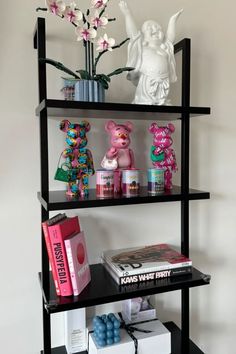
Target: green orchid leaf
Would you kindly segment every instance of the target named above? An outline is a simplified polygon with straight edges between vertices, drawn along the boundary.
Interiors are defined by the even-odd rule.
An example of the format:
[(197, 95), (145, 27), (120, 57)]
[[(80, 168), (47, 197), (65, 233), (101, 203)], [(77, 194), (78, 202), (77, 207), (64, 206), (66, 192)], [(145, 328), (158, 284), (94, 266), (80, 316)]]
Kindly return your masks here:
[(111, 80), (110, 77), (104, 74), (98, 74), (93, 78), (98, 81), (98, 80), (102, 79), (108, 82), (112, 81)]
[(135, 69), (136, 68), (130, 67), (122, 67), (124, 68), (119, 68), (115, 70), (111, 73), (106, 76), (110, 77), (116, 75), (118, 75), (126, 71), (131, 71)]
[(99, 81), (105, 90), (107, 90), (109, 87), (108, 83), (106, 83), (108, 82), (102, 79), (99, 80)]
[[(106, 79), (102, 78), (103, 74), (99, 75), (97, 75), (94, 79), (101, 84), (104, 89), (108, 89), (109, 88), (108, 81), (107, 83)], [(105, 74), (104, 76), (106, 76)]]
[(44, 63), (49, 64), (53, 66), (59, 70), (60, 70), (72, 76), (77, 79), (80, 79), (80, 77), (68, 68), (63, 65), (63, 64), (52, 59), (46, 58), (39, 58), (39, 62), (42, 63)]
[(80, 75), (81, 79), (88, 80), (92, 79), (92, 78), (88, 71), (84, 70), (77, 70), (76, 73), (77, 71)]

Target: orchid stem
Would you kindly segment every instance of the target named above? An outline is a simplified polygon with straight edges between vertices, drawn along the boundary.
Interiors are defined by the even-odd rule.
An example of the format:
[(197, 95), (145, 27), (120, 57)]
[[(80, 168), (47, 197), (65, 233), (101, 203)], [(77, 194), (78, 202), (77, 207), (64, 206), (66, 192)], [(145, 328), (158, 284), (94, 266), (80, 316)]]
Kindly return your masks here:
[(99, 18), (101, 18), (107, 7), (107, 5), (109, 1), (109, 0), (107, 2), (107, 3), (101, 12), (100, 11)]
[(87, 48), (87, 43), (88, 42), (84, 41), (85, 53), (85, 68), (87, 72), (88, 70), (88, 63)]
[(92, 71), (92, 76), (93, 78), (96, 74), (96, 68), (94, 64), (94, 45), (95, 44), (91, 43), (91, 57)]
[(36, 12), (41, 11), (48, 11), (48, 8), (44, 8), (38, 7), (37, 9), (36, 7)]
[(90, 76), (91, 74), (91, 53), (90, 48), (91, 50), (90, 46), (90, 42), (88, 41), (87, 45), (88, 43), (88, 70)]
[[(99, 53), (99, 54), (95, 59), (94, 66), (96, 71), (96, 67), (98, 63), (98, 62), (103, 54), (104, 54), (108, 51), (107, 49), (103, 51)], [(127, 42), (130, 38), (127, 38), (119, 44), (117, 45), (112, 47), (112, 49), (115, 49), (120, 47)]]

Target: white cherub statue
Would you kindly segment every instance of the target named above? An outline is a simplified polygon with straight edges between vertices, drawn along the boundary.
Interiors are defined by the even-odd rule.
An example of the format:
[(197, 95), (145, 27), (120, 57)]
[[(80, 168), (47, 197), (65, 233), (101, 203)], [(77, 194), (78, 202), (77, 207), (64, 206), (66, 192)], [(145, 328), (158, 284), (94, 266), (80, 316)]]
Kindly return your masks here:
[(177, 20), (183, 10), (181, 10), (170, 18), (166, 34), (164, 35), (160, 25), (156, 21), (150, 20), (144, 22), (140, 32), (137, 28), (134, 20), (126, 1), (120, 0), (119, 5), (122, 13), (124, 14), (127, 34), (130, 39), (128, 47), (128, 55), (127, 66), (136, 68), (127, 75), (127, 79), (131, 81), (136, 87), (135, 97), (132, 103), (137, 104), (164, 105), (170, 105), (170, 101), (168, 98), (170, 87), (170, 83), (177, 81), (176, 71), (176, 67), (173, 44), (175, 39), (175, 30)]

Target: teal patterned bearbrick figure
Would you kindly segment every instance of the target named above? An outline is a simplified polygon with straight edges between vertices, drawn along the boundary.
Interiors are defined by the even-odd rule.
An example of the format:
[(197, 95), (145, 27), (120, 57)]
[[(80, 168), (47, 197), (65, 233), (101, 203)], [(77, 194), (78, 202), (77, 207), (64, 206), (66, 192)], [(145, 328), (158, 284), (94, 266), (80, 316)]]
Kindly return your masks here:
[(90, 129), (90, 125), (87, 121), (83, 121), (78, 124), (71, 123), (67, 120), (63, 120), (60, 124), (60, 129), (66, 133), (66, 142), (68, 146), (62, 153), (62, 155), (66, 160), (66, 165), (68, 168), (68, 172), (69, 180), (67, 188), (67, 194), (73, 196), (78, 195), (83, 197), (88, 195), (89, 187), (89, 176), (94, 174), (93, 158), (90, 150), (86, 148), (88, 140), (87, 139), (86, 134)]

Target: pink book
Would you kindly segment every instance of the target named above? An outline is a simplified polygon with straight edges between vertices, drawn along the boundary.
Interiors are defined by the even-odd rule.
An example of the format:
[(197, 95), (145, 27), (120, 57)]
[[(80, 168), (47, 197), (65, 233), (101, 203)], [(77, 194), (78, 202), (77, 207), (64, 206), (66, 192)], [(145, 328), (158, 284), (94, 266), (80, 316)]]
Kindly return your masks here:
[(88, 261), (86, 246), (84, 235), (84, 231), (77, 233), (70, 236), (65, 239), (65, 244), (70, 273), (73, 290), (74, 295), (79, 295), (91, 280), (90, 270), (89, 266)]
[(73, 293), (70, 275), (67, 259), (64, 241), (67, 237), (75, 233), (80, 232), (80, 227), (78, 217), (73, 217), (71, 218), (67, 218), (56, 224), (48, 227), (49, 235), (52, 248), (52, 255), (54, 259), (58, 281), (58, 285), (62, 296), (69, 296), (73, 295)]
[(49, 236), (48, 227), (50, 225), (52, 225), (60, 221), (61, 220), (66, 218), (66, 215), (64, 214), (58, 214), (52, 218), (42, 223), (42, 227), (44, 235), (45, 242), (48, 254), (49, 261), (51, 266), (52, 273), (56, 291), (57, 295), (60, 295), (60, 291), (58, 283), (58, 278), (56, 270), (56, 268), (53, 256), (52, 255), (52, 248)]

